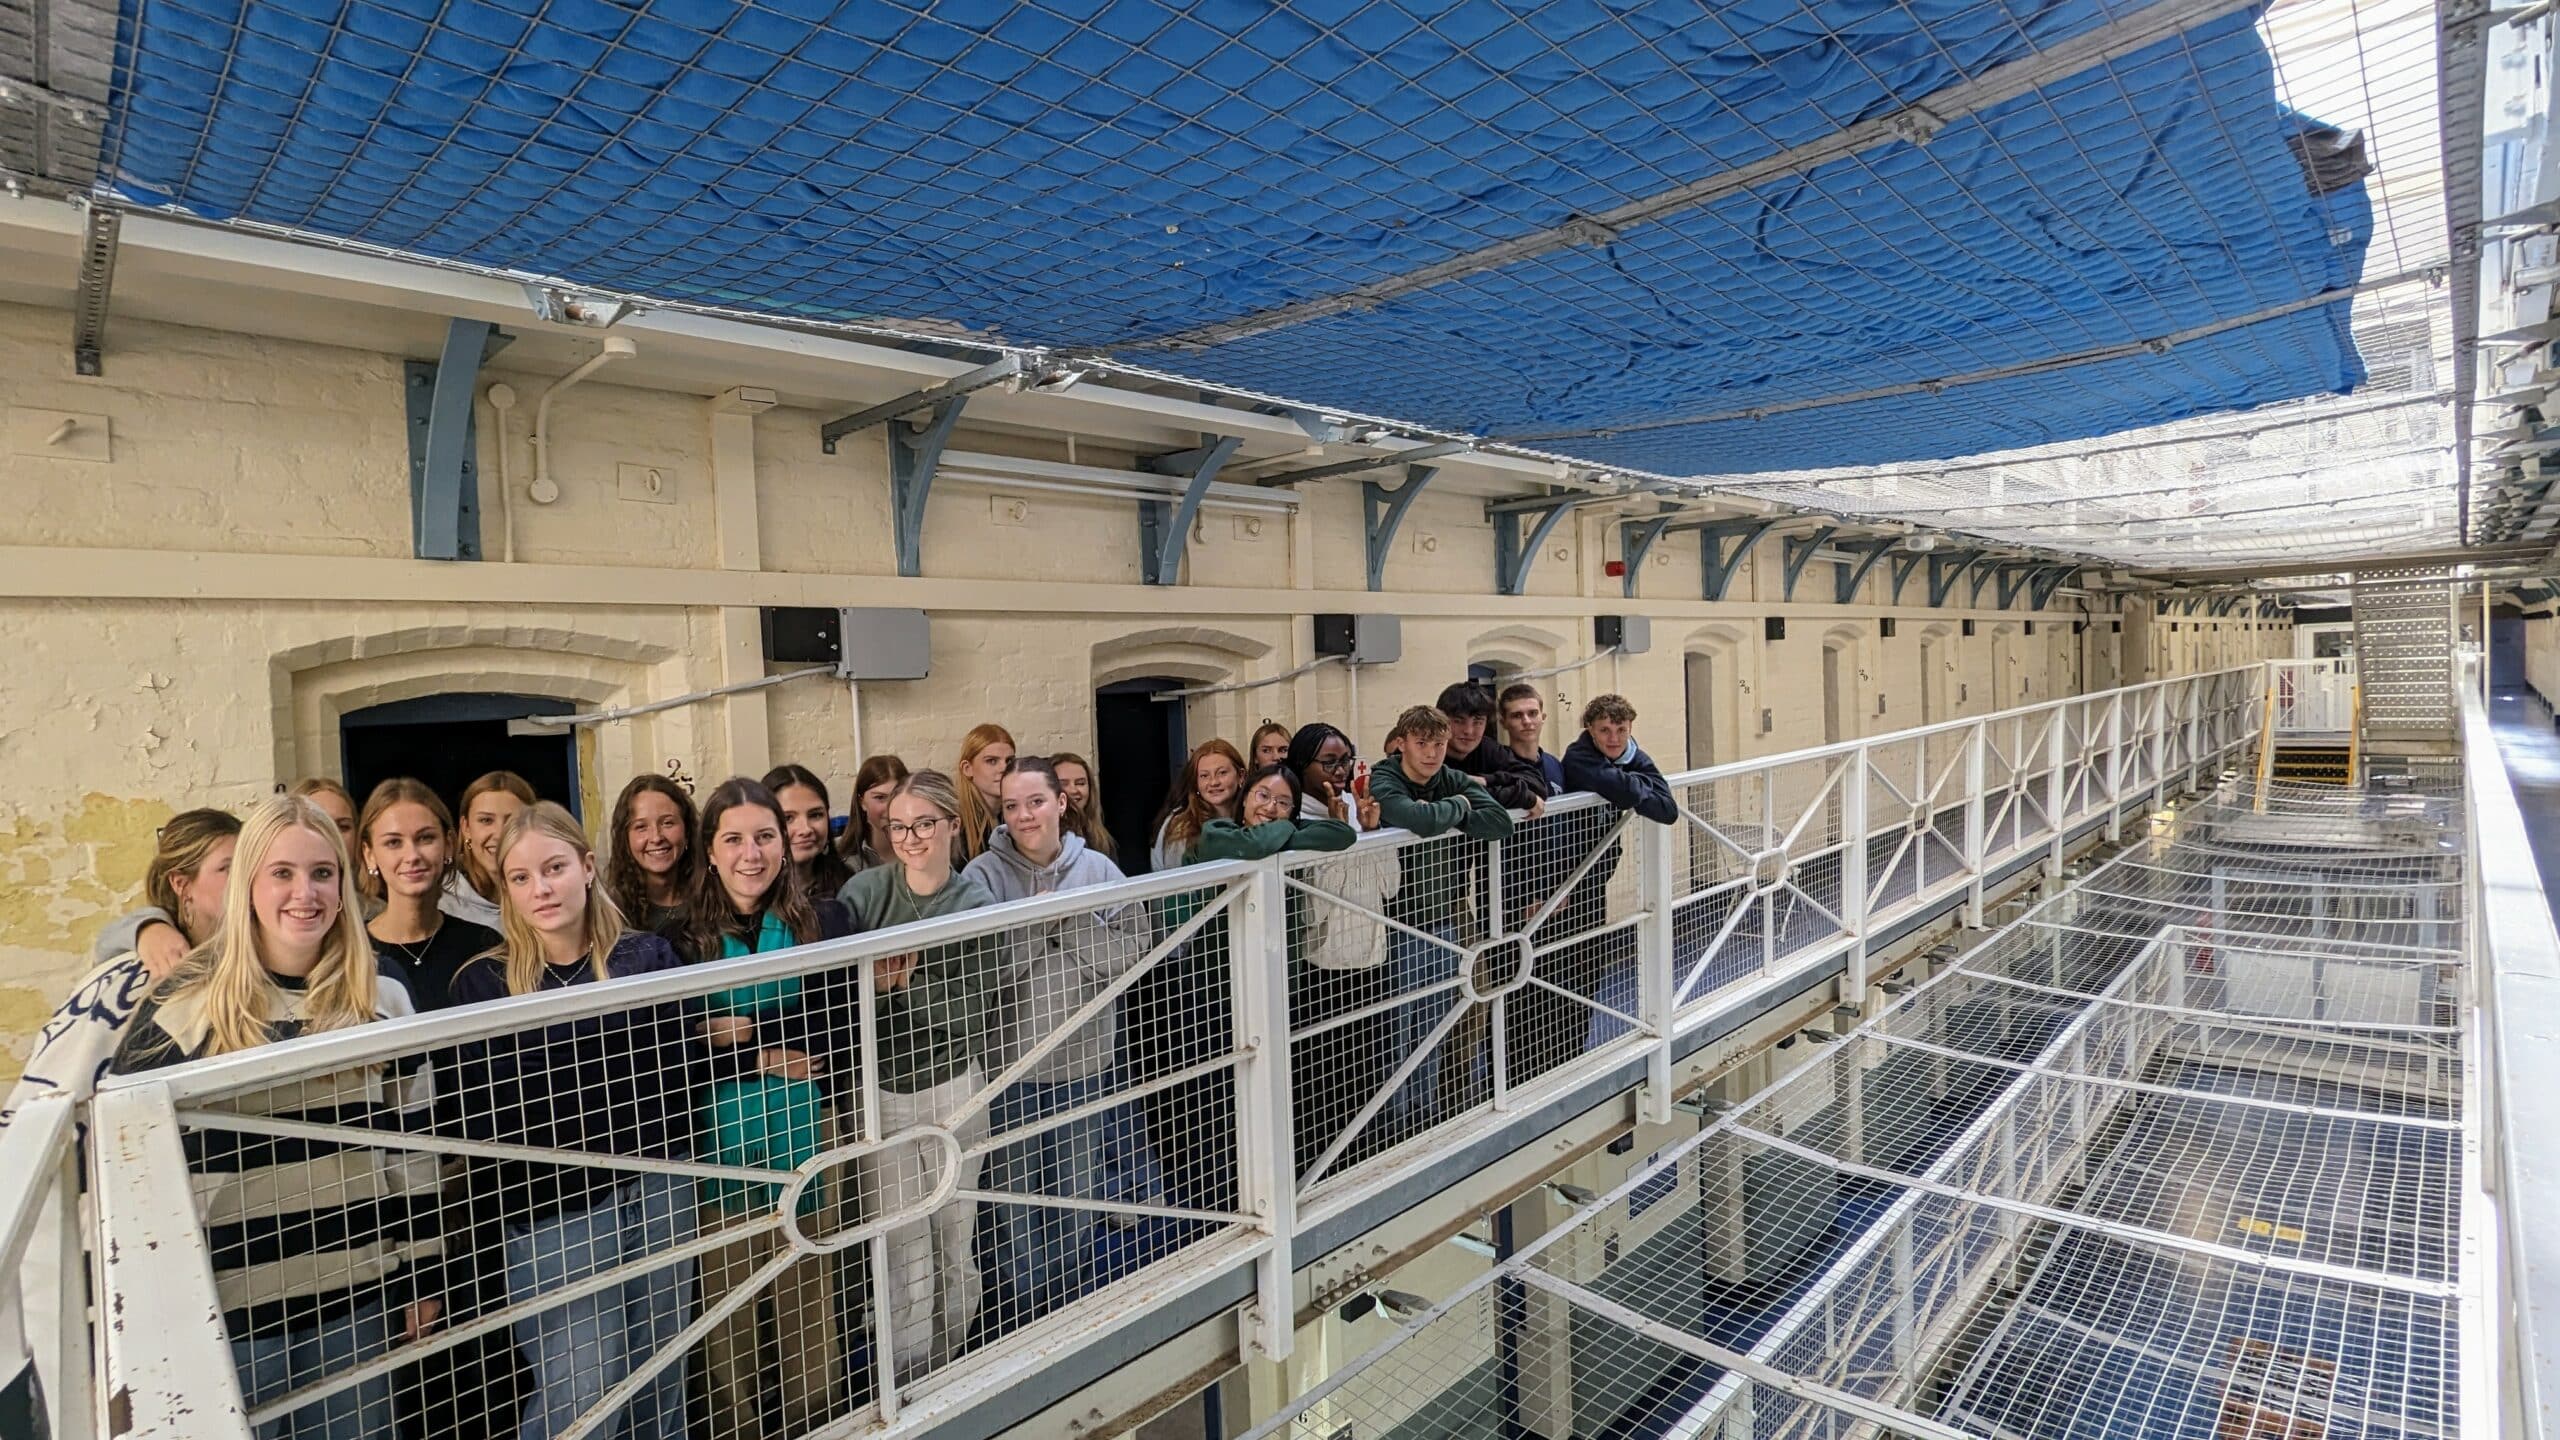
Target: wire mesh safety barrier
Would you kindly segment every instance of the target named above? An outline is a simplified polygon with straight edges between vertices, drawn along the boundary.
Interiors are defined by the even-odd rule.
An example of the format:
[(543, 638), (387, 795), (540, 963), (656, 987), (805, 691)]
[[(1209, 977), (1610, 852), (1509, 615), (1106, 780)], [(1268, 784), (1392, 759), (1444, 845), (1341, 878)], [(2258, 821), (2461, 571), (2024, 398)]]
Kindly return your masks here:
[[(2250, 666), (1680, 775), (1671, 826), (1568, 796), (1500, 841), (1380, 833), (1343, 852), (1205, 865), (735, 960), (573, 985), (111, 1079), (88, 1107), (87, 1226), (0, 1231), (88, 1266), (112, 1309), (94, 1336), (66, 1335), (131, 1433), (373, 1435), (386, 1423), (439, 1434), (660, 1435), (781, 1440), (831, 1429), (918, 1429), (984, 1398), (1008, 1376), (1244, 1268), (1257, 1277), (1246, 1333), (1260, 1354), (1287, 1353), (1291, 1243), (1302, 1227), (1407, 1180), (1434, 1156), (1635, 1061), (1667, 1074), (1677, 1039), (1768, 984), (1810, 984), (1839, 967), (1863, 991), (1868, 943), (1894, 921), (1969, 903), (2004, 869), (2060, 861), (2067, 841), (2210, 776), (2254, 738), (2262, 672)], [(2137, 879), (2159, 930), (2198, 920), (2197, 875), (2172, 867)], [(2068, 1003), (2044, 975), (1999, 981), (2022, 1010)], [(2304, 914), (2346, 922), (2365, 892), (2342, 888)], [(2350, 966), (2334, 982), (2360, 995), (2378, 983)], [(2422, 909), (2413, 936), (2459, 920)]]
[[(1850, 1033), (1700, 1128), (1329, 1378), (1256, 1435), (1715, 1436), (2452, 1435), (2484, 1410), (2457, 1372), (2482, 1336), (2468, 1311), (2476, 1099), (2462, 796), (2439, 791), (2364, 797), (2361, 817), (2318, 795), (2289, 813), (2234, 781), (1989, 938)], [(2305, 927), (2305, 915), (2339, 919), (2339, 894), (2414, 896), (2377, 907), (2382, 938)], [(2294, 845), (2264, 838), (2271, 816), (2292, 821)]]

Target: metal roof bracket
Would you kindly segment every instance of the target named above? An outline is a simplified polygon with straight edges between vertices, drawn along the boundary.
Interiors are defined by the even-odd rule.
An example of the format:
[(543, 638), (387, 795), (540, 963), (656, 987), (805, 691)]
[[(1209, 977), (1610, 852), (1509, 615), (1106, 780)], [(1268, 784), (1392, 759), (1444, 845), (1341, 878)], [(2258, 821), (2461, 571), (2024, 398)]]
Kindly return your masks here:
[(1374, 481), (1363, 481), (1364, 529), (1366, 544), (1366, 581), (1369, 592), (1383, 590), (1383, 574), (1390, 549), (1411, 506), (1438, 471), (1438, 467), (1429, 465), (1408, 465), (1404, 483), (1392, 491)]
[[(1775, 520), (1762, 519), (1711, 523), (1702, 528), (1700, 545), (1703, 571), (1703, 599), (1712, 602), (1725, 601), (1731, 581), (1742, 568), (1755, 545), (1774, 526)], [(1729, 538), (1737, 541), (1729, 552), (1724, 549), (1724, 541)]]
[(1782, 600), (1792, 602), (1799, 578), (1815, 550), (1837, 532), (1838, 526), (1825, 525), (1806, 535), (1784, 537), (1782, 545)]
[(410, 361), (403, 366), (412, 501), (413, 551), (417, 558), (454, 561), (483, 559), (479, 534), (476, 429), (473, 404), (480, 365), (512, 340), (485, 321), (450, 319), (438, 362)]
[(1871, 541), (1863, 557), (1854, 563), (1843, 562), (1835, 564), (1835, 599), (1838, 604), (1853, 604), (1860, 585), (1898, 542), (1897, 537), (1888, 536)]
[(1203, 501), (1218, 472), (1242, 444), (1242, 436), (1213, 437), (1202, 447), (1149, 461), (1148, 469), (1185, 478), (1187, 482), (1179, 502), (1145, 499), (1138, 501), (1142, 584), (1165, 587), (1179, 583), (1180, 569), (1190, 532)]

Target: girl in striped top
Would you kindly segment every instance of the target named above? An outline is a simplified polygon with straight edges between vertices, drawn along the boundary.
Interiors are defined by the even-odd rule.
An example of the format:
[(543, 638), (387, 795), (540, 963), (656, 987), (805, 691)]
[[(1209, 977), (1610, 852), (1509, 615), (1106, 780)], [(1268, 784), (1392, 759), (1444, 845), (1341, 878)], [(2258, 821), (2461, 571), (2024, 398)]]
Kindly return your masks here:
[[(244, 1400), (253, 1409), (364, 1363), (428, 1332), (440, 1314), (439, 1172), (432, 1153), (241, 1131), (191, 1129), (183, 1141)], [(225, 894), (221, 927), (142, 1008), (118, 1052), (114, 1070), (130, 1074), (414, 1012), (400, 977), (378, 973), (339, 832), (330, 817), (304, 797), (282, 796), (263, 802), (245, 822)], [(429, 1130), (432, 1088), (424, 1057), (278, 1081), (230, 1103), (236, 1112), (338, 1128)], [(390, 1440), (396, 1427), (387, 1371), (258, 1426), (258, 1440)]]

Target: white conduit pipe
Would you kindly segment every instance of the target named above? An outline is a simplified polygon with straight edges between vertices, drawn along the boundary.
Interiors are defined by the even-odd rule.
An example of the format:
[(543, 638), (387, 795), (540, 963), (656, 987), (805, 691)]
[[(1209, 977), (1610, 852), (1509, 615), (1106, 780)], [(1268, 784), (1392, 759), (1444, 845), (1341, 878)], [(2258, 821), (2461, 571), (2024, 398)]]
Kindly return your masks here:
[(493, 414), (493, 450), (495, 454), (497, 486), (502, 515), (502, 560), (511, 563), (515, 560), (514, 528), (508, 428), (510, 415), (517, 401), (517, 393), (510, 384), (498, 383), (490, 386), (485, 393)]
[(1244, 691), (1287, 682), (1327, 665), (1344, 662), (1348, 657), (1337, 655), (1329, 655), (1274, 676), (1248, 681), (1182, 688), (1154, 693), (1150, 699), (1162, 703), (1202, 696)]
[(550, 477), (551, 442), (548, 418), (551, 403), (559, 393), (580, 383), (606, 364), (636, 355), (636, 345), (625, 336), (607, 336), (600, 352), (545, 388), (537, 398), (532, 436), (535, 459), (535, 475), (529, 490), (530, 498), (537, 504), (549, 505), (559, 498), (559, 487)]
[[(869, 758), (864, 749), (860, 686), (858, 679), (848, 678), (847, 689), (851, 720), (852, 754), (857, 767)], [(859, 798), (857, 794), (853, 808), (856, 821), (860, 819)]]
[(767, 688), (805, 677), (834, 674), (833, 665), (818, 665), (796, 670), (671, 697), (650, 703), (585, 714), (557, 716), (528, 716), (510, 722), (510, 726), (523, 726), (546, 730), (579, 728), (632, 718), (723, 697)]
[(1554, 666), (1514, 672), (1500, 678), (1506, 682), (1550, 677), (1579, 670), (1592, 665), (1603, 659), (1623, 654), (1623, 647), (1612, 645), (1582, 659)]

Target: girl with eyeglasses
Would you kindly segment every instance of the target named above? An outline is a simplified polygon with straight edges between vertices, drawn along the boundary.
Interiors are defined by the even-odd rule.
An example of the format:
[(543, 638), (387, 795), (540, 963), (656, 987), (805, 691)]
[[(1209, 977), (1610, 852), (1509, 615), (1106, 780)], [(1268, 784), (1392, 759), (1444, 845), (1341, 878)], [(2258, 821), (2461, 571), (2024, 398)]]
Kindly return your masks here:
[[(986, 1083), (981, 1058), (989, 1027), (999, 942), (989, 937), (926, 947), (873, 962), (876, 1056), (859, 1056), (856, 996), (845, 996), (825, 1007), (841, 1029), (832, 1062), (846, 1104), (860, 1103), (863, 1073), (875, 1074), (881, 1135), (921, 1126), (950, 1127), (964, 1153), (984, 1140), (988, 1126), (983, 1108), (961, 1117), (961, 1108)], [(945, 1360), (967, 1342), (983, 1293), (973, 1251), (977, 1204), (953, 1197), (927, 1217), (898, 1225), (881, 1237), (889, 1273), (887, 1303), (895, 1370), (904, 1376)], [(840, 895), (861, 933), (964, 912), (993, 902), (984, 885), (954, 870), (952, 837), (961, 822), (962, 795), (940, 771), (920, 771), (902, 781), (889, 800), (885, 830), (896, 863), (856, 874)], [(940, 1186), (940, 1149), (924, 1142), (908, 1140), (857, 1159), (857, 1188), (881, 1213), (922, 1203)], [(983, 1156), (962, 1159), (957, 1189), (977, 1189)], [(847, 974), (834, 982), (850, 990), (860, 977)]]

